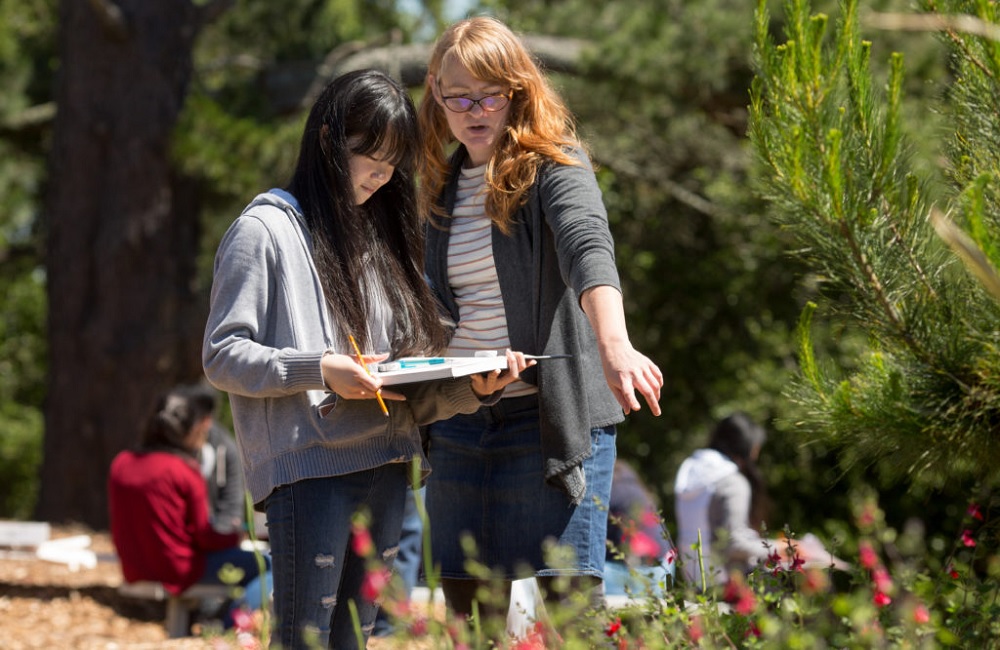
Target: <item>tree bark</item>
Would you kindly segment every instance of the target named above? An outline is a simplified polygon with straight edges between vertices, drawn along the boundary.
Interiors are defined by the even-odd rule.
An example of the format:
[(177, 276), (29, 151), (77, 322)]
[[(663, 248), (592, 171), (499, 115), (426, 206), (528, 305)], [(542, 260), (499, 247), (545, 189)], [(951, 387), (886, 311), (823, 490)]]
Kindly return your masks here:
[(50, 521), (78, 521), (99, 529), (107, 527), (106, 476), (113, 455), (134, 444), (158, 394), (179, 380), (187, 380), (200, 374), (199, 344), (205, 309), (192, 293), (198, 244), (198, 208), (193, 188), (174, 175), (170, 159), (171, 137), (192, 75), (192, 49), (204, 13), (219, 4), (196, 6), (188, 0), (61, 0), (59, 47), (61, 65), (56, 90), (58, 111), (54, 123), (50, 165), (50, 189), (46, 206), (50, 371), (45, 417), (44, 456), (36, 517)]

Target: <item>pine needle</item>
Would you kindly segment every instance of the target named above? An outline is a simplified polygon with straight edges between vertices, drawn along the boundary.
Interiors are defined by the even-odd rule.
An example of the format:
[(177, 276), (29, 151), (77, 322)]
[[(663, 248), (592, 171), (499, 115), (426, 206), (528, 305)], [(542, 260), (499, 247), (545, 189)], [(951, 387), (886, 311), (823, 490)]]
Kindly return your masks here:
[(1000, 275), (987, 257), (974, 241), (941, 212), (936, 209), (932, 209), (930, 217), (931, 222), (937, 233), (962, 260), (968, 269), (979, 279), (990, 294), (1000, 302)]

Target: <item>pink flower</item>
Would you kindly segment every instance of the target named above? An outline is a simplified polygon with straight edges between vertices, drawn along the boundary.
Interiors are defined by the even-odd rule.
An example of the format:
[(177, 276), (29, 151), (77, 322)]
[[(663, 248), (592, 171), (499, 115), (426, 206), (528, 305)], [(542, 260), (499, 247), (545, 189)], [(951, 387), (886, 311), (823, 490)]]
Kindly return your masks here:
[(704, 635), (701, 625), (701, 621), (700, 617), (696, 616), (691, 618), (688, 628), (688, 633), (692, 643), (697, 645)]
[(723, 597), (726, 602), (734, 605), (734, 610), (741, 615), (749, 615), (754, 611), (756, 604), (753, 590), (748, 586), (737, 580), (731, 580), (726, 586)]
[(404, 597), (402, 598), (391, 598), (386, 602), (382, 603), (381, 608), (395, 618), (401, 619), (405, 619), (415, 615), (414, 611), (414, 607), (411, 601)]
[(665, 562), (669, 564), (675, 563), (678, 553), (676, 548), (671, 547), (667, 552), (664, 557)]
[(248, 611), (242, 607), (236, 607), (230, 613), (236, 633), (245, 632), (254, 632), (256, 627), (253, 615)]
[(543, 624), (536, 622), (535, 626), (526, 636), (515, 643), (512, 650), (546, 650), (545, 635), (545, 629)]
[(866, 502), (863, 507), (857, 518), (857, 522), (859, 526), (865, 528), (873, 526), (876, 521), (878, 512), (877, 507), (874, 502)]
[(893, 585), (891, 578), (887, 571), (883, 568), (876, 568), (872, 574), (873, 582), (877, 591), (885, 592), (887, 593), (892, 591)]
[(366, 572), (361, 588), (361, 596), (370, 602), (375, 602), (379, 597), (388, 585), (390, 580), (390, 571), (384, 567), (380, 567)]
[(352, 524), (352, 549), (357, 556), (365, 558), (374, 554), (374, 545), (370, 533), (366, 527), (356, 524)]
[(661, 522), (656, 512), (652, 510), (647, 509), (642, 512), (641, 519), (642, 525), (646, 528), (652, 529), (659, 526)]
[(238, 645), (241, 650), (261, 650), (261, 646), (259, 640), (252, 634), (248, 632), (241, 632), (236, 635)]
[(424, 636), (428, 633), (428, 623), (427, 618), (420, 616), (409, 625), (408, 632), (410, 636), (418, 638)]
[(637, 556), (643, 558), (653, 558), (657, 556), (659, 552), (659, 544), (648, 535), (640, 531), (638, 531), (628, 537), (626, 541), (632, 553)]
[(873, 598), (873, 601), (876, 606), (880, 608), (888, 605), (893, 601), (888, 595), (881, 591), (876, 591)]
[(976, 547), (976, 542), (970, 530), (967, 529), (962, 532), (962, 542), (964, 546), (969, 547)]
[(984, 518), (980, 505), (977, 503), (971, 502), (967, 509), (967, 514), (974, 519), (982, 521)]
[(930, 614), (928, 609), (923, 603), (918, 603), (913, 612), (913, 618), (914, 622), (921, 625), (930, 622)]
[(870, 543), (866, 541), (862, 541), (859, 545), (859, 558), (862, 566), (865, 568), (870, 570), (875, 568), (878, 563), (878, 557)]
[(824, 592), (829, 587), (829, 580), (825, 571), (817, 569), (804, 570), (805, 578), (802, 584), (802, 592), (808, 595)]

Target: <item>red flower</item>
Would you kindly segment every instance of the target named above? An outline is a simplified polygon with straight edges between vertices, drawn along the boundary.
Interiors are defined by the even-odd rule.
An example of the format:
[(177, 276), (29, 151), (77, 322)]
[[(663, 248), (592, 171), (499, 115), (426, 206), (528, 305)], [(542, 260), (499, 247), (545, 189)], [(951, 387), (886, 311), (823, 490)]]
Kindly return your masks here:
[(885, 593), (880, 591), (876, 591), (873, 598), (873, 601), (876, 606), (880, 608), (889, 605), (893, 600)]
[(875, 568), (878, 563), (878, 556), (868, 541), (862, 541), (859, 545), (859, 558), (862, 566), (865, 568), (870, 570)]
[(980, 505), (974, 502), (971, 502), (967, 509), (967, 514), (973, 518), (982, 521), (984, 518)]
[(972, 532), (967, 529), (962, 532), (962, 542), (964, 546), (969, 547), (976, 547), (976, 542), (972, 535)]
[(803, 572), (803, 569), (805, 562), (804, 558), (796, 552), (792, 560), (790, 571), (796, 571)]
[(390, 571), (384, 567), (380, 567), (366, 572), (361, 588), (361, 596), (370, 602), (375, 602), (379, 597), (388, 585), (390, 581)]
[(616, 620), (609, 625), (605, 632), (606, 636), (611, 637), (615, 635), (622, 627), (621, 619), (617, 618)]
[(928, 609), (923, 603), (918, 603), (913, 612), (913, 619), (916, 624), (927, 624), (930, 620), (930, 614)]
[(427, 618), (420, 616), (409, 625), (408, 632), (410, 636), (417, 637), (425, 636), (428, 632), (428, 623)]
[(952, 579), (959, 579), (960, 575), (954, 565), (949, 564), (947, 571), (949, 575)]
[(633, 554), (642, 558), (656, 558), (659, 552), (659, 544), (648, 535), (640, 531), (636, 531), (633, 535), (629, 536), (625, 540)]
[(652, 510), (647, 509), (643, 511), (641, 518), (641, 522), (644, 527), (651, 529), (660, 526), (661, 521), (657, 513)]
[(370, 557), (374, 552), (374, 545), (370, 533), (366, 527), (356, 524), (352, 524), (352, 549), (357, 556), (365, 558)]

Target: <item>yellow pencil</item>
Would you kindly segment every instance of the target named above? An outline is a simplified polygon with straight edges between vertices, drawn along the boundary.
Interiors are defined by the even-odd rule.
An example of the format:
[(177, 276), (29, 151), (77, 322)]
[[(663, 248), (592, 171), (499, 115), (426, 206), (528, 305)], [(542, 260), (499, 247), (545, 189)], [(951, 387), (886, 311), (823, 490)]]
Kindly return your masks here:
[[(358, 362), (365, 370), (370, 377), (371, 373), (364, 361), (363, 355), (354, 338), (353, 335), (349, 335), (349, 339), (356, 353)], [(376, 397), (381, 408), (384, 414), (388, 417), (389, 413), (386, 405), (381, 395), (381, 390), (379, 389), (376, 393)]]

